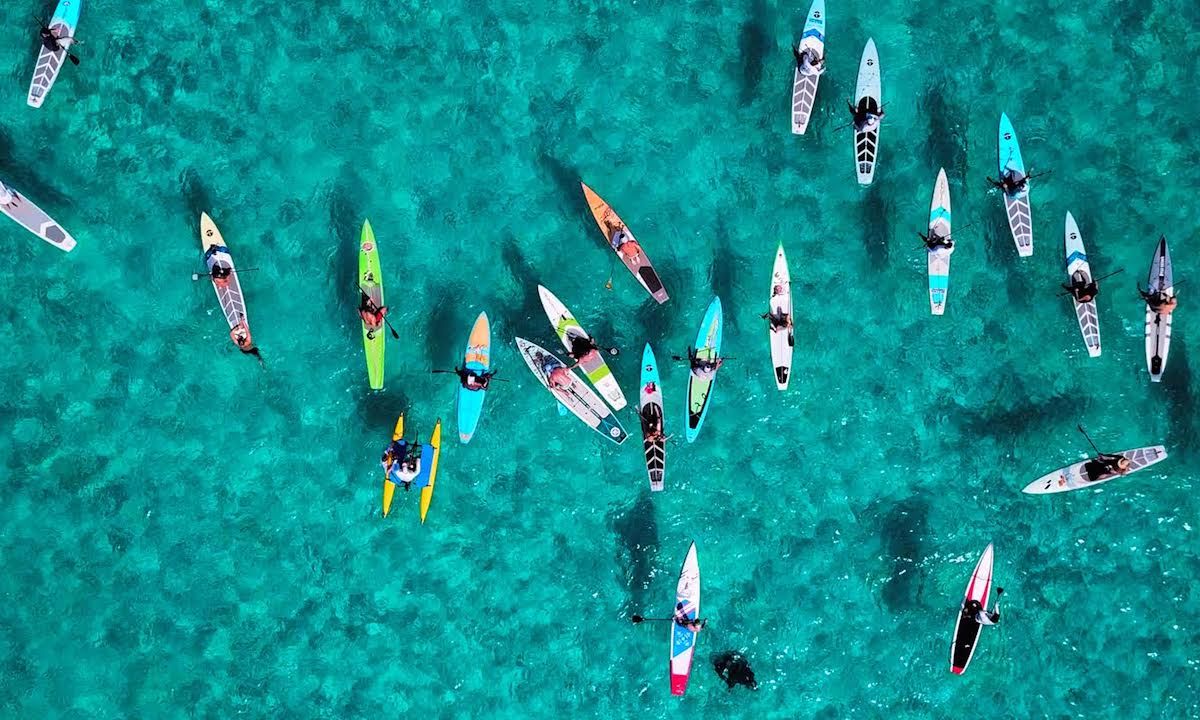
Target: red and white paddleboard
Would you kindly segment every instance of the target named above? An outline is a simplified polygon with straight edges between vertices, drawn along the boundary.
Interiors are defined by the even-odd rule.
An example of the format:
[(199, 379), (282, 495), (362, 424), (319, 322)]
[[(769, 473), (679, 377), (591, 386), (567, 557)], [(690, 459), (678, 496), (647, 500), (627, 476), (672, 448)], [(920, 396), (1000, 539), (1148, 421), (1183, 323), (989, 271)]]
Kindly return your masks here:
[[(961, 608), (956, 623), (950, 658), (951, 672), (960, 675), (964, 673), (974, 654), (982, 626), (972, 617), (968, 617)], [(993, 545), (989, 544), (979, 560), (966, 590), (963, 605), (964, 610), (969, 600), (978, 600), (986, 612), (992, 587), (993, 563)]]
[[(690, 675), (697, 637), (697, 633), (677, 622), (671, 622), (670, 660), (670, 679), (672, 695), (680, 696), (685, 693)], [(700, 576), (695, 542), (690, 547), (681, 570), (677, 586), (675, 612), (684, 614), (690, 619), (698, 619), (700, 610)]]

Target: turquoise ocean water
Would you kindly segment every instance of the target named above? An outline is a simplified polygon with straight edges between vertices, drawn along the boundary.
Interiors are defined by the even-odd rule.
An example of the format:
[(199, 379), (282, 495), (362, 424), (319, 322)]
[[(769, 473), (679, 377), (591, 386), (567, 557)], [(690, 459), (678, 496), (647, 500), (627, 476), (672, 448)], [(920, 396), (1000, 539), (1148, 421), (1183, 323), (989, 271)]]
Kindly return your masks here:
[[(67, 256), (0, 218), (0, 379), (0, 558), (0, 715), (19, 718), (442, 717), (928, 718), (961, 716), (1178, 718), (1200, 716), (1197, 637), (1197, 418), (1187, 283), (1164, 383), (1149, 385), (1142, 347), (1143, 307), (1135, 292), (1160, 232), (1170, 239), (1177, 281), (1195, 278), (1197, 3), (828, 2), (828, 68), (808, 136), (789, 135), (790, 43), (799, 37), (808, 4), (682, 2), (90, 2), (79, 27), (81, 67), (68, 66), (41, 111), (25, 107), (40, 1), (0, 5), (0, 176), (57, 217), (80, 242)], [(622, 348), (613, 371), (634, 398), (642, 343), (652, 340), (660, 361), (685, 349), (714, 293), (725, 303), (727, 355), (699, 443), (669, 445), (665, 494), (649, 495), (634, 412), (619, 414), (633, 439), (617, 448), (557, 410), (514, 353), (514, 334), (556, 347), (537, 298), (536, 283), (548, 285), (600, 339)], [(450, 430), (429, 522), (419, 525), (414, 491), (382, 520), (377, 459), (401, 410), (425, 437), (440, 416)], [(362, 219), (376, 228), (399, 342), (389, 341), (386, 391), (369, 393), (352, 288)], [(627, 620), (669, 613), (678, 568), (692, 538), (698, 542), (706, 617), (687, 697), (668, 695), (667, 628)], [(984, 175), (993, 174), (999, 112), (1012, 116), (1029, 166), (1054, 171), (1033, 184), (1035, 255), (1020, 261)], [(1021, 486), (1087, 452), (1078, 421), (1108, 450), (1163, 443), (1172, 456), (1150, 471), (1063, 497), (1022, 496)], [(236, 354), (200, 266), (197, 216), (211, 212), (242, 269), (251, 322), (268, 367)], [(454, 380), (427, 371), (453, 366), (480, 309), (491, 314), (500, 375), (473, 443), (454, 443)], [(878, 42), (887, 112), (875, 185), (857, 187), (844, 109), (867, 37)], [(1003, 624), (987, 631), (965, 677), (948, 674), (950, 632), (972, 565), (988, 541), (996, 544), (996, 582), (1006, 588)], [(1088, 359), (1062, 283), (1062, 216), (1077, 217), (1097, 275), (1122, 267), (1099, 298), (1104, 356)], [(958, 238), (945, 317), (930, 317), (919, 239), (938, 167), (949, 172)], [(616, 206), (661, 270), (672, 300), (657, 307), (604, 247), (577, 188), (581, 177)], [(774, 389), (764, 322), (774, 248), (782, 240), (790, 256), (797, 321), (796, 375), (787, 394)], [(746, 653), (761, 688), (727, 692), (708, 660), (726, 648)], [(669, 431), (683, 435), (685, 367), (663, 367)]]

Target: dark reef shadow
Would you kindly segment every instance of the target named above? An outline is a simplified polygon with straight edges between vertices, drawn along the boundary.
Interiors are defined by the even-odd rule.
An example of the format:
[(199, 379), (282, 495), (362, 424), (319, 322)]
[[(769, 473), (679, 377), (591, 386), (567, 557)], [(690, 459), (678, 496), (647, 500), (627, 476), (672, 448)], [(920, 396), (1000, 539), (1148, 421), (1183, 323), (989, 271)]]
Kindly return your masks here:
[(929, 120), (929, 132), (926, 142), (925, 156), (930, 158), (934, 166), (945, 168), (952, 185), (957, 181), (960, 193), (965, 190), (967, 165), (966, 152), (966, 141), (962, 132), (963, 118), (959, 105), (954, 105), (946, 102), (946, 89), (950, 82), (945, 76), (929, 83), (919, 104), (919, 108)]
[(643, 612), (647, 602), (648, 590), (659, 549), (659, 534), (654, 507), (649, 489), (644, 486), (636, 499), (629, 507), (616, 510), (609, 515), (609, 525), (617, 536), (618, 550), (615, 560), (629, 594), (627, 611)]
[[(339, 314), (354, 315), (360, 300), (359, 294), (355, 291), (358, 275), (359, 240), (364, 216), (352, 190), (359, 185), (348, 169), (343, 169), (341, 176), (335, 181), (328, 194), (330, 230), (337, 243), (335, 251), (336, 272), (332, 275), (334, 302)], [(345, 323), (349, 333), (354, 336), (361, 335), (361, 327), (357, 322)], [(388, 286), (385, 281), (385, 293)]]
[[(1168, 453), (1188, 450), (1195, 445), (1196, 437), (1194, 396), (1191, 387), (1191, 374), (1188, 353), (1180, 335), (1173, 334), (1166, 365), (1161, 381), (1162, 389), (1167, 399), (1170, 420), (1167, 439)], [(1151, 384), (1151, 392), (1158, 390)]]
[(459, 355), (461, 345), (465, 346), (466, 339), (470, 331), (467, 322), (461, 314), (457, 300), (467, 295), (462, 285), (457, 283), (434, 282), (426, 285), (425, 296), (433, 299), (432, 308), (426, 318), (426, 353), (431, 369), (450, 369), (458, 365), (461, 359)]
[(886, 191), (881, 188), (879, 182), (875, 182), (867, 189), (862, 208), (863, 238), (863, 245), (872, 269), (881, 270), (886, 266), (889, 256), (889, 241), (892, 235), (891, 220), (891, 205), (885, 198)]
[(764, 0), (754, 0), (748, 13), (748, 18), (741, 26), (739, 32), (739, 56), (742, 62), (742, 71), (740, 95), (740, 104), (744, 106), (752, 103), (760, 97), (759, 90), (764, 72), (764, 65), (769, 54), (768, 50), (774, 47), (765, 19), (771, 11)]
[(924, 571), (919, 562), (924, 556), (924, 537), (927, 531), (929, 508), (927, 503), (910, 498), (891, 508), (880, 522), (880, 532), (885, 554), (893, 561), (890, 579), (883, 587), (881, 593), (883, 602), (890, 612), (900, 612), (913, 607), (915, 599), (919, 598), (924, 583)]
[[(710, 266), (709, 277), (713, 295), (720, 298), (722, 305), (722, 315), (725, 328), (723, 334), (727, 336), (738, 327), (737, 318), (736, 269), (737, 257), (734, 252), (723, 222), (719, 234), (720, 240)], [(712, 298), (704, 298), (703, 308), (698, 310), (696, 325), (697, 329)]]

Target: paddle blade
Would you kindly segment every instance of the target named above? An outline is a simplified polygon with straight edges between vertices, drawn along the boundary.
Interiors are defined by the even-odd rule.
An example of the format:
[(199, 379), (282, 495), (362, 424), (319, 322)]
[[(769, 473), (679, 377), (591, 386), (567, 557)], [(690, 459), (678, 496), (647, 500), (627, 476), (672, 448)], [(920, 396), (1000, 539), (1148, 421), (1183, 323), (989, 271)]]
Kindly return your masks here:
[(72, 63), (76, 66), (80, 65), (79, 64), (79, 60), (78, 57), (72, 54), (68, 54), (68, 57)]
[(631, 623), (636, 624), (640, 623), (645, 619), (641, 616), (636, 614), (631, 616)]

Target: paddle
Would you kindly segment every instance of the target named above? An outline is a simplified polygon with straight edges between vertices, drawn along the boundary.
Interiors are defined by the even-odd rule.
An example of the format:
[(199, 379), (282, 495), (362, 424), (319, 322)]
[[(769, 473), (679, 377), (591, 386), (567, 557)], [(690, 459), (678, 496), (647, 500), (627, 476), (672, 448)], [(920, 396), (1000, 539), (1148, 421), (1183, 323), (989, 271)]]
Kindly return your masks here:
[(1103, 456), (1105, 454), (1099, 450), (1088, 434), (1083, 428), (1081, 424), (1077, 424), (1077, 430), (1082, 433), (1089, 443), (1095, 452), (1099, 455)]
[[(212, 278), (210, 271), (205, 273), (192, 273), (192, 280), (194, 281), (198, 280), (199, 277), (203, 276)], [(236, 274), (244, 272), (248, 272), (257, 270), (259, 268), (247, 268), (242, 270), (235, 269), (230, 272)]]
[[(677, 355), (671, 355), (672, 359), (676, 361), (682, 361), (689, 360), (689, 358), (685, 358)], [(721, 356), (717, 359), (724, 361), (737, 359), (736, 357), (730, 356)]]
[[(369, 309), (373, 309), (377, 310), (378, 308), (370, 297), (370, 296), (362, 287), (356, 283), (356, 285), (362, 295), (367, 301), (369, 305)], [(388, 328), (391, 332), (393, 338), (399, 340), (399, 335), (385, 315), (383, 319)]]
[[(672, 617), (668, 618), (646, 618), (639, 615), (635, 614), (630, 617), (632, 624), (639, 624), (643, 622), (675, 622), (675, 618)], [(695, 622), (703, 624), (707, 622), (707, 620), (698, 618), (692, 622)]]
[[(1120, 268), (1117, 270), (1109, 273), (1104, 276), (1096, 278), (1091, 281), (1098, 284), (1101, 281), (1120, 273), (1124, 271), (1124, 268)], [(1072, 291), (1068, 290), (1064, 292), (1059, 292), (1056, 296), (1060, 297), (1070, 295), (1072, 295)]]
[(79, 66), (79, 60), (77, 56), (69, 52), (68, 48), (58, 41), (66, 39), (70, 40), (72, 44), (80, 42), (71, 37), (61, 38), (53, 35), (49, 26), (45, 25), (43, 20), (35, 15), (34, 18), (39, 25), (40, 31), (40, 35), (44, 38), (48, 36), (54, 38), (59, 50), (66, 52), (68, 58), (75, 66)]

